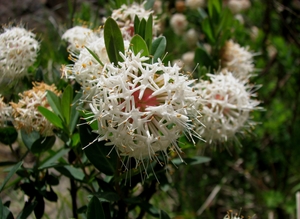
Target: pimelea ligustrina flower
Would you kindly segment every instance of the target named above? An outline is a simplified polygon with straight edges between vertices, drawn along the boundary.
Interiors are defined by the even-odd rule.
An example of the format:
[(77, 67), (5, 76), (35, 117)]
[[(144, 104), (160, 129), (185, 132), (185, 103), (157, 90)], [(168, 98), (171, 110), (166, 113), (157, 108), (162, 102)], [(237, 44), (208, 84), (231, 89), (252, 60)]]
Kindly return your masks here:
[(231, 72), (237, 78), (241, 80), (248, 80), (254, 70), (253, 58), (254, 54), (248, 51), (248, 48), (241, 47), (239, 44), (235, 43), (231, 40), (230, 40), (225, 43), (225, 44), (221, 51), (221, 62), (222, 68), (223, 68)]
[(5, 127), (7, 122), (12, 120), (11, 115), (12, 111), (12, 107), (7, 104), (2, 100), (4, 99), (0, 94), (0, 127)]
[(96, 33), (92, 30), (86, 27), (80, 26), (76, 26), (74, 27), (69, 29), (62, 35), (62, 39), (67, 41), (69, 43), (68, 48), (68, 50), (75, 52), (78, 52), (84, 48), (88, 42), (92, 42), (96, 40), (97, 40), (98, 37)]
[(192, 108), (193, 104), (198, 98), (197, 94), (191, 86), (195, 80), (189, 80), (188, 76), (181, 73), (179, 66), (164, 66), (161, 61), (150, 64), (146, 63), (147, 57), (141, 57), (140, 54), (136, 55), (128, 49), (125, 54), (121, 54), (124, 61), (119, 62), (117, 67), (110, 63), (105, 65), (97, 78), (90, 81), (98, 87), (93, 94), (92, 100), (81, 100), (88, 103), (93, 115), (93, 120), (98, 122), (98, 131), (99, 136), (98, 140), (111, 140), (108, 144), (114, 145), (120, 155), (135, 158), (138, 163), (146, 158), (155, 159), (157, 151), (163, 151), (167, 156), (167, 149), (171, 148), (180, 153), (176, 140), (184, 133), (190, 138), (194, 135), (200, 137), (192, 130), (197, 122), (198, 124), (197, 112)]
[(159, 21), (152, 10), (146, 10), (144, 6), (146, 2), (141, 3), (143, 4), (134, 3), (130, 5), (126, 5), (124, 4), (118, 9), (113, 10), (111, 17), (115, 20), (116, 20), (120, 28), (123, 35), (124, 39), (130, 40), (134, 34), (134, 20), (136, 16), (141, 20), (144, 19), (147, 21), (151, 14), (152, 16), (153, 14), (153, 34), (155, 37), (158, 33), (160, 29), (159, 25)]
[(201, 81), (195, 86), (203, 100), (201, 100), (202, 108), (201, 112), (203, 116), (201, 120), (205, 127), (199, 125), (198, 131), (209, 144), (226, 141), (233, 138), (237, 132), (242, 132), (244, 128), (249, 128), (256, 123), (249, 121), (249, 115), (251, 111), (258, 109), (259, 101), (252, 98), (256, 96), (254, 92), (255, 91), (255, 87), (237, 79), (233, 76), (231, 72), (226, 71), (216, 75), (208, 74), (210, 81)]
[(0, 36), (0, 84), (9, 83), (15, 80), (17, 80), (25, 76), (29, 67), (34, 64), (36, 60), (38, 51), (40, 47), (39, 42), (35, 38), (35, 34), (21, 27), (4, 27), (4, 32)]
[(180, 13), (176, 13), (172, 15), (170, 19), (170, 24), (172, 28), (175, 33), (175, 34), (179, 35), (179, 36), (184, 34), (186, 30), (188, 23), (188, 22), (185, 15)]
[(13, 123), (16, 129), (23, 129), (29, 133), (34, 130), (45, 136), (53, 134), (54, 127), (38, 110), (38, 106), (44, 107), (52, 111), (52, 110), (47, 100), (46, 95), (48, 90), (58, 95), (61, 94), (54, 85), (48, 85), (42, 82), (43, 83), (33, 83), (33, 88), (24, 92), (19, 94), (20, 98), (19, 102), (17, 103), (12, 102), (10, 103), (13, 109), (12, 114), (14, 118)]

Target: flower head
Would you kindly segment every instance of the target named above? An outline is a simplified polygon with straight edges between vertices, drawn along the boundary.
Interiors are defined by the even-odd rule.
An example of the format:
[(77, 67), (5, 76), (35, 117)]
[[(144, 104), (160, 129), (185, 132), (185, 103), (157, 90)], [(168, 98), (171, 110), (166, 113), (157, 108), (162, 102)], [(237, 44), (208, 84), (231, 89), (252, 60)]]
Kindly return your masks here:
[(185, 2), (186, 6), (192, 9), (196, 9), (195, 10), (199, 8), (203, 8), (205, 6), (206, 2), (205, 0), (185, 0)]
[(121, 54), (124, 61), (119, 62), (119, 67), (109, 64), (105, 65), (101, 73), (96, 79), (90, 81), (98, 86), (91, 101), (87, 101), (94, 116), (94, 121), (98, 121), (98, 128), (99, 140), (110, 140), (110, 144), (114, 145), (120, 155), (132, 157), (139, 161), (145, 158), (155, 158), (158, 151), (162, 151), (166, 153), (168, 148), (174, 148), (177, 152), (180, 151), (176, 141), (184, 132), (190, 137), (195, 134), (193, 131), (194, 125), (192, 119), (196, 124), (198, 120), (196, 114), (191, 107), (198, 97), (191, 86), (194, 81), (188, 79), (188, 76), (181, 73), (179, 66), (164, 66), (160, 60), (158, 63), (149, 64), (145, 62), (148, 58), (135, 55), (132, 51), (128, 50), (125, 54)]
[(185, 31), (187, 27), (188, 23), (188, 22), (185, 15), (180, 13), (177, 13), (173, 15), (172, 16), (170, 20), (170, 24), (172, 28), (175, 33), (175, 34), (180, 35), (182, 35)]
[(51, 108), (47, 100), (46, 95), (48, 90), (53, 92), (58, 95), (60, 94), (54, 85), (48, 85), (44, 83), (33, 83), (34, 87), (30, 90), (28, 90), (19, 95), (20, 99), (18, 103), (11, 102), (12, 110), (12, 114), (14, 118), (13, 123), (16, 129), (23, 129), (28, 132), (32, 132), (34, 130), (44, 135), (49, 135), (53, 134), (54, 127), (38, 110), (38, 106), (41, 106), (51, 110)]
[(249, 8), (250, 8), (251, 4), (252, 3), (248, 0), (229, 0), (227, 4), (228, 8), (230, 9), (233, 14), (237, 14)]
[(39, 42), (35, 38), (35, 34), (23, 28), (19, 27), (11, 27), (9, 28), (4, 28), (4, 32), (0, 36), (0, 84), (6, 83), (24, 77), (27, 73), (27, 69), (36, 61), (37, 53), (40, 47)]
[(231, 40), (227, 41), (222, 49), (221, 54), (221, 62), (222, 68), (227, 70), (231, 72), (237, 78), (241, 80), (248, 80), (254, 70), (253, 58), (254, 54), (248, 51), (248, 48), (241, 47), (239, 44), (235, 43)]
[(199, 94), (203, 99), (201, 102), (202, 111), (201, 112), (203, 116), (201, 120), (205, 127), (199, 125), (198, 131), (208, 143), (223, 142), (235, 136), (238, 132), (242, 133), (243, 129), (255, 124), (249, 120), (249, 116), (250, 112), (258, 108), (259, 101), (251, 98), (255, 97), (253, 85), (249, 85), (244, 82), (237, 79), (233, 76), (231, 72), (226, 71), (216, 75), (208, 74), (210, 81), (201, 81), (195, 86), (198, 90)]
[(139, 4), (135, 2), (134, 4), (128, 5), (123, 4), (120, 9), (113, 10), (111, 17), (115, 20), (116, 20), (120, 28), (123, 35), (124, 39), (130, 40), (132, 37), (134, 33), (134, 20), (136, 16), (141, 20), (144, 19), (147, 21), (151, 14), (152, 15), (153, 15), (153, 34), (156, 36), (159, 31), (158, 19), (155, 15), (152, 14), (155, 13), (151, 10), (146, 10), (144, 6), (146, 2)]
[(12, 111), (12, 107), (6, 104), (3, 100), (4, 99), (0, 94), (0, 127), (5, 127), (7, 122), (7, 121), (11, 121), (12, 120), (11, 115)]
[(67, 30), (62, 36), (62, 39), (65, 40), (69, 43), (68, 50), (75, 52), (78, 52), (83, 49), (88, 42), (92, 42), (98, 38), (97, 34), (92, 30), (88, 28), (80, 26), (76, 26), (72, 28)]

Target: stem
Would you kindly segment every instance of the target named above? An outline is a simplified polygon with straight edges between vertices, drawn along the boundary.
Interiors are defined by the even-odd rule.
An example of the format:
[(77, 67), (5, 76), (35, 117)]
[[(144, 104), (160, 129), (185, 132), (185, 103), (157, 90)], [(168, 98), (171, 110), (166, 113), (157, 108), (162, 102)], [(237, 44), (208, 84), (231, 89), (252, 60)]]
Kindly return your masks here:
[[(77, 210), (78, 209), (77, 204), (77, 187), (76, 183), (74, 179), (70, 178), (70, 192), (72, 205), (72, 209), (73, 217), (76, 218), (78, 217)], [(73, 150), (70, 150), (68, 156), (68, 160), (71, 165), (76, 159), (76, 156)]]
[(19, 157), (15, 151), (12, 146), (12, 144), (9, 144), (9, 147), (14, 157), (18, 160)]

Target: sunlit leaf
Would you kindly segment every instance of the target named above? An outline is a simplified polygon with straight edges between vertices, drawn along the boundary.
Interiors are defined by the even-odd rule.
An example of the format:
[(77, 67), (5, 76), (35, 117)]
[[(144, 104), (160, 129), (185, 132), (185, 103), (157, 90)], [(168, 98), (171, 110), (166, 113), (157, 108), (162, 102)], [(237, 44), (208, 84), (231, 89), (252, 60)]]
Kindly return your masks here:
[(67, 126), (70, 124), (70, 120), (72, 119), (70, 113), (71, 115), (71, 105), (73, 98), (73, 91), (71, 86), (69, 84), (64, 91), (62, 95), (61, 101), (61, 105), (63, 117), (65, 122)]
[(63, 122), (56, 114), (44, 107), (40, 106), (38, 106), (38, 109), (41, 114), (50, 122), (55, 126), (61, 129), (65, 128), (63, 126)]
[(135, 35), (131, 40), (131, 46), (135, 54), (135, 55), (139, 53), (141, 53), (141, 56), (148, 56), (149, 54), (148, 48), (146, 43), (140, 35)]
[(153, 61), (154, 63), (157, 62), (158, 58), (161, 58), (165, 53), (165, 51), (167, 43), (166, 38), (163, 36), (161, 36), (159, 37), (152, 42), (151, 53), (149, 54), (153, 55)]

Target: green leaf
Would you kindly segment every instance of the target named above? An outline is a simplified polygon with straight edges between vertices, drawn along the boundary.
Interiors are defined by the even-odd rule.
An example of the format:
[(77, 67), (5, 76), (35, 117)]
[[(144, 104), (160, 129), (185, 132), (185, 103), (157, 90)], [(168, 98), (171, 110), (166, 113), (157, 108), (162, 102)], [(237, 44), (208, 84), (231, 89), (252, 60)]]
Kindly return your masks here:
[(154, 16), (150, 15), (146, 23), (146, 28), (145, 30), (144, 39), (149, 49), (150, 49), (152, 45), (153, 33), (153, 17)]
[(97, 196), (102, 202), (115, 202), (119, 200), (120, 199), (119, 195), (115, 192), (107, 191), (103, 191), (105, 192), (98, 192), (93, 195)]
[(222, 4), (221, 0), (209, 0), (208, 3), (208, 9), (209, 15), (214, 22), (214, 24), (217, 24), (219, 21), (220, 15), (222, 8)]
[(5, 178), (3, 182), (0, 187), (0, 193), (1, 193), (6, 184), (10, 179), (22, 165), (23, 163), (23, 161), (18, 162), (15, 166), (14, 165), (8, 174)]
[(0, 142), (1, 142), (6, 145), (12, 145), (16, 140), (18, 136), (18, 133), (14, 127), (10, 126), (6, 127), (1, 127), (0, 130)]
[(27, 133), (25, 130), (21, 129), (21, 134), (22, 140), (26, 147), (30, 150), (31, 150), (31, 148), (34, 142), (40, 138), (40, 136), (39, 132), (35, 131), (30, 132), (32, 133)]
[(194, 62), (198, 64), (199, 64), (200, 67), (204, 66), (208, 68), (208, 67), (212, 67), (213, 63), (213, 62), (211, 58), (208, 54), (205, 49), (198, 47), (195, 52)]
[(81, 99), (82, 93), (83, 92), (80, 92), (76, 94), (74, 99), (73, 100), (71, 108), (71, 119), (72, 117), (69, 127), (70, 133), (73, 133), (76, 126), (78, 122), (79, 115), (79, 111), (76, 109), (81, 106), (82, 106), (82, 103), (80, 103), (78, 104), (80, 97)]
[(147, 0), (144, 6), (145, 10), (149, 10), (152, 9), (154, 4), (155, 0)]
[(0, 218), (3, 219), (14, 219), (13, 215), (12, 214), (9, 210), (5, 205), (3, 205), (1, 198), (0, 200)]
[(201, 24), (202, 24), (202, 29), (208, 39), (211, 44), (214, 44), (216, 41), (214, 36), (213, 29), (210, 22), (209, 18), (207, 18), (203, 20)]
[(139, 33), (140, 20), (137, 15), (136, 15), (134, 19), (134, 33), (137, 34)]
[(151, 55), (153, 55), (153, 63), (157, 62), (158, 58), (161, 58), (162, 56), (165, 52), (166, 47), (167, 43), (166, 38), (163, 36), (161, 36), (159, 37), (153, 41), (151, 49)]
[(83, 181), (83, 180), (85, 176), (82, 170), (69, 165), (64, 165), (66, 166), (61, 166), (55, 167), (56, 170), (66, 176), (70, 178), (77, 179), (75, 180)]
[(123, 39), (122, 34), (118, 25), (115, 20), (110, 17), (106, 20), (106, 21), (104, 25), (104, 37), (105, 45), (110, 61), (116, 65), (118, 65), (118, 61), (122, 61), (122, 57), (120, 56), (120, 52), (124, 54), (124, 43)]
[(64, 129), (63, 122), (59, 116), (58, 116), (54, 113), (46, 108), (41, 106), (38, 106), (38, 111), (49, 121), (55, 126), (61, 129)]
[(149, 56), (149, 53), (148, 48), (146, 43), (140, 35), (135, 35), (131, 40), (130, 45), (131, 43), (132, 49), (135, 55), (137, 55), (140, 51), (141, 55), (142, 56)]
[(39, 167), (38, 166), (39, 170), (40, 170), (51, 167), (56, 164), (57, 164), (56, 161), (63, 156), (68, 153), (70, 149), (67, 149), (63, 148), (58, 151), (54, 152), (55, 151), (50, 151), (51, 155), (48, 157), (44, 159), (43, 160), (43, 161)]
[(27, 219), (28, 217), (33, 211), (37, 204), (37, 202), (35, 201), (33, 202), (32, 202), (29, 204), (24, 206), (23, 210), (20, 212), (16, 219)]
[(183, 161), (179, 158), (176, 158), (172, 160), (172, 163), (175, 165), (186, 164), (191, 165), (195, 165), (207, 162), (209, 162), (211, 159), (207, 157), (199, 156), (193, 156), (195, 157), (188, 158), (184, 158)]
[(60, 116), (60, 118), (63, 118), (62, 113), (61, 107), (61, 103), (59, 98), (56, 94), (51, 91), (48, 90), (47, 93), (47, 98), (48, 102), (50, 105), (53, 111), (56, 115)]
[(107, 175), (114, 175), (114, 174), (116, 170), (118, 159), (119, 159), (117, 154), (115, 150), (112, 146), (105, 146), (105, 141), (98, 142), (97, 139), (95, 142), (95, 140), (98, 136), (97, 134), (93, 133), (92, 132), (91, 128), (87, 125), (82, 123), (79, 127), (80, 136), (81, 142), (83, 147), (87, 146), (84, 150), (84, 152), (89, 160), (99, 171), (104, 173)]
[(88, 205), (87, 212), (87, 219), (97, 219), (99, 218), (104, 219), (106, 218), (100, 201), (99, 200), (96, 196), (93, 196), (93, 197), (90, 201)]
[(100, 65), (104, 66), (104, 65), (101, 61), (97, 55), (98, 54), (96, 54), (91, 50), (87, 47), (85, 47), (89, 52), (96, 60)]
[(39, 154), (50, 149), (54, 145), (56, 138), (55, 136), (49, 136), (45, 137), (42, 137), (37, 140), (33, 143), (31, 148), (31, 152), (35, 154)]
[(71, 86), (69, 84), (64, 91), (62, 95), (61, 101), (61, 105), (63, 117), (65, 122), (67, 126), (69, 126), (71, 117), (71, 105), (73, 98), (73, 90)]
[(164, 211), (162, 210), (160, 210), (160, 217), (158, 218), (163, 219), (171, 219), (168, 214)]
[(144, 18), (140, 21), (139, 30), (138, 34), (144, 39), (145, 39), (145, 35), (146, 25), (146, 21)]

